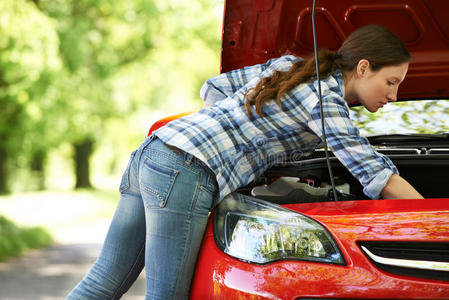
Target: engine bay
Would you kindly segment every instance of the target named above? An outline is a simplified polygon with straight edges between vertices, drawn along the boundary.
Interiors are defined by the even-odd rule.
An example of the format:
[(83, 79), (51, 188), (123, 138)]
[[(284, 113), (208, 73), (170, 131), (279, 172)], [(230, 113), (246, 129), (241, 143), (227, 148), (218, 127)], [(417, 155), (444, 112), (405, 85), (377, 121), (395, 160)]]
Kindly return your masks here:
[[(273, 166), (251, 184), (238, 190), (238, 192), (278, 204), (285, 204), (334, 201), (325, 157), (323, 149), (317, 149), (313, 154), (298, 162), (291, 162)], [(389, 157), (399, 170), (399, 174), (420, 192), (426, 198), (449, 198), (449, 177), (447, 173), (449, 166), (449, 148), (411, 147), (398, 147), (378, 146), (377, 151)], [(339, 201), (356, 200), (366, 200), (370, 199), (363, 193), (363, 188), (357, 179), (330, 153), (330, 160)]]

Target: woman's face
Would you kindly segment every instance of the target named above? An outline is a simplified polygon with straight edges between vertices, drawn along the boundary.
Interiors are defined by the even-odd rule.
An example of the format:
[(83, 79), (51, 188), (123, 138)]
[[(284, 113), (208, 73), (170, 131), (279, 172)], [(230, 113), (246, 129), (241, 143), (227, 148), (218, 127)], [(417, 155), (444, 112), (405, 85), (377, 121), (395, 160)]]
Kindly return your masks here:
[(397, 94), (399, 85), (404, 79), (408, 70), (409, 63), (407, 62), (397, 65), (384, 67), (376, 71), (372, 71), (368, 60), (361, 60), (356, 68), (351, 86), (348, 95), (350, 102), (358, 100), (368, 111), (375, 112), (389, 102), (393, 102), (397, 100)]

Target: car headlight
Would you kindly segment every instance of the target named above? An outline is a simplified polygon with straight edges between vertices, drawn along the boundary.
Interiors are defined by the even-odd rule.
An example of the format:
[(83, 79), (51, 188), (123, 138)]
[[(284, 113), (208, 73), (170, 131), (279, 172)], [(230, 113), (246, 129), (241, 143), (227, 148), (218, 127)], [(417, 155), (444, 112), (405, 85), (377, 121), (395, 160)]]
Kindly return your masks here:
[(214, 237), (219, 248), (226, 253), (234, 257), (245, 261), (262, 264), (280, 260), (302, 260), (345, 265), (345, 261), (336, 243), (326, 229), (316, 221), (303, 215), (274, 204), (258, 199), (240, 194), (233, 193), (224, 198), (215, 210), (214, 219)]

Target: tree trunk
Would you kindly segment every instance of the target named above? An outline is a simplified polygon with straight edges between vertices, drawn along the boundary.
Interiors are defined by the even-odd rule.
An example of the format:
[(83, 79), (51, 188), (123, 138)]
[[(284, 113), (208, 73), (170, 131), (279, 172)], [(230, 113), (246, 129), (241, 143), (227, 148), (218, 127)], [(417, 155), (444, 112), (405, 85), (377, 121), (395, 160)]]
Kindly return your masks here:
[(92, 186), (90, 182), (89, 175), (89, 159), (92, 153), (93, 141), (88, 139), (78, 143), (74, 144), (75, 154), (75, 158), (74, 156), (75, 163), (76, 181), (75, 188), (91, 188)]
[(44, 190), (45, 188), (45, 175), (44, 164), (46, 156), (46, 153), (43, 151), (39, 151), (35, 153), (34, 152), (30, 166), (32, 171), (33, 176), (35, 179), (36, 189), (39, 190)]
[(7, 156), (7, 151), (4, 149), (0, 147), (0, 194), (6, 194), (9, 192), (7, 184), (7, 172), (6, 168)]

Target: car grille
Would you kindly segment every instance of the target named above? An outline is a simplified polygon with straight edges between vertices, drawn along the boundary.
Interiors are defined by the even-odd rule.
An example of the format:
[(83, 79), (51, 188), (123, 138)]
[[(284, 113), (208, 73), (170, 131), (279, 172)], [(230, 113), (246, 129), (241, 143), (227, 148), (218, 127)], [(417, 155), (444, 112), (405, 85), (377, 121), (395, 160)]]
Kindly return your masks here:
[(395, 274), (415, 277), (449, 281), (449, 243), (445, 242), (359, 242), (358, 245), (371, 262), (379, 268), (387, 272)]

